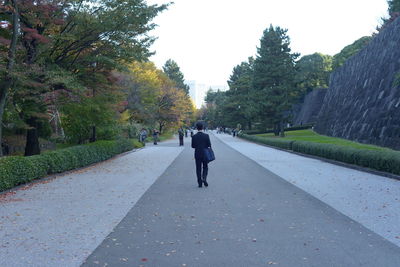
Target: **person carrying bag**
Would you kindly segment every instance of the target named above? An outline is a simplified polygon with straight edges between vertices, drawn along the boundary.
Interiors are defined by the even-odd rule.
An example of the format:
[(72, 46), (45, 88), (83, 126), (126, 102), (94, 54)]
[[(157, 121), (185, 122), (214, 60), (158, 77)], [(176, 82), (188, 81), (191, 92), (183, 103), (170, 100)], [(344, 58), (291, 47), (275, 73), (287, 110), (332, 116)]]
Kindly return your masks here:
[(197, 122), (196, 127), (198, 131), (194, 136), (193, 134), (191, 146), (195, 149), (196, 175), (197, 175), (198, 187), (202, 187), (203, 183), (207, 188), (208, 186), (207, 178), (208, 172), (208, 164), (213, 157), (215, 159), (215, 155), (214, 157), (211, 156), (215, 153), (212, 152), (210, 139), (209, 135), (203, 132), (203, 125), (201, 122)]

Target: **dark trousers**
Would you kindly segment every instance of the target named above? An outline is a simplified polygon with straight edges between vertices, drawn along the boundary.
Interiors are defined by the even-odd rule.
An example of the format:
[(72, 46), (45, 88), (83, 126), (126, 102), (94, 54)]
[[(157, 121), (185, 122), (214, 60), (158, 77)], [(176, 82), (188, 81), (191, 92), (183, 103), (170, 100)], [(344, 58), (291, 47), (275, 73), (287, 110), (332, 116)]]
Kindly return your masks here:
[(197, 180), (199, 185), (202, 185), (202, 181), (206, 181), (207, 180), (208, 168), (208, 163), (202, 159), (195, 158), (196, 164), (196, 170)]
[(184, 145), (183, 140), (183, 136), (181, 137), (179, 137), (179, 145), (182, 146)]

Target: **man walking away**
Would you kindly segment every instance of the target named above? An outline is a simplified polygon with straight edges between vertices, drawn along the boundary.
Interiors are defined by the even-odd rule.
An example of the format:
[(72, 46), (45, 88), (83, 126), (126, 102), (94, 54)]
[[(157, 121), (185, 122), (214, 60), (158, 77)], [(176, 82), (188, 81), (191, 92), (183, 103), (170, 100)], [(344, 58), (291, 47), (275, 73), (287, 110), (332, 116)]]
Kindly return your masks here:
[(197, 176), (198, 186), (201, 187), (203, 183), (207, 188), (208, 186), (207, 178), (208, 170), (208, 163), (206, 160), (204, 156), (204, 149), (210, 147), (211, 149), (211, 144), (210, 139), (208, 134), (203, 133), (203, 125), (200, 121), (196, 125), (196, 127), (198, 131), (192, 138), (192, 142), (191, 146), (195, 149), (196, 174)]
[(147, 136), (147, 132), (145, 128), (142, 128), (139, 134), (139, 140), (143, 145), (144, 147), (145, 145), (145, 144)]
[(181, 128), (180, 127), (178, 131), (179, 139), (179, 145), (182, 146), (184, 145), (183, 141), (184, 135), (183, 129)]
[(154, 145), (157, 145), (158, 138), (159, 132), (155, 129), (153, 129), (153, 141)]

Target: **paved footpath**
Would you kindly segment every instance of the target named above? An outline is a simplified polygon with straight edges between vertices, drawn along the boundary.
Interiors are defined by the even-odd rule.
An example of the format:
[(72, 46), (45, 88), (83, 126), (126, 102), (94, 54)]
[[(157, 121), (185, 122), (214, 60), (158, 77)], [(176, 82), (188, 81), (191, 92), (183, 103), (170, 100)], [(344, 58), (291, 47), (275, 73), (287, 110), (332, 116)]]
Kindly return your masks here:
[(376, 233), (384, 237), (395, 244), (400, 247), (400, 180), (391, 179), (369, 173), (335, 165), (316, 159), (310, 158), (263, 146), (223, 134), (224, 135), (215, 135), (223, 142), (233, 148), (238, 152), (255, 161), (260, 165), (276, 174), (290, 183), (298, 187), (327, 204)]
[[(183, 151), (149, 189), (123, 219), (87, 259), (83, 266), (244, 266), (400, 266), (400, 248), (394, 243), (340, 212), (336, 209), (295, 185), (295, 181), (287, 177), (280, 177), (250, 158), (254, 153), (245, 148), (249, 155), (245, 156), (232, 148), (227, 136), (216, 138), (212, 136), (212, 142), (217, 160), (209, 165), (209, 188), (197, 188), (194, 172), (193, 150), (187, 144)], [(293, 172), (298, 172), (300, 179), (304, 172), (296, 165), (288, 165), (284, 159), (289, 156), (283, 156), (275, 150), (266, 158), (260, 157), (266, 148), (245, 142), (247, 145), (240, 144), (235, 148), (257, 146), (258, 160), (272, 161), (275, 168), (292, 169), (291, 176), (295, 179)], [(332, 165), (332, 171), (342, 173), (342, 167)], [(319, 172), (325, 171), (317, 166), (313, 163), (311, 168), (317, 168)], [(333, 176), (336, 180), (337, 175), (326, 173), (325, 177)], [(320, 189), (324, 189), (324, 183), (319, 183)], [(307, 165), (307, 160), (299, 163)], [(342, 188), (346, 188), (346, 184), (341, 184)]]
[(0, 194), (0, 267), (28, 267), (32, 266), (47, 267), (80, 266), (83, 262), (125, 216), (143, 194), (166, 169), (182, 150), (174, 140), (165, 142), (156, 147), (151, 145), (143, 149), (76, 171), (57, 176), (53, 179), (36, 182), (5, 194)]

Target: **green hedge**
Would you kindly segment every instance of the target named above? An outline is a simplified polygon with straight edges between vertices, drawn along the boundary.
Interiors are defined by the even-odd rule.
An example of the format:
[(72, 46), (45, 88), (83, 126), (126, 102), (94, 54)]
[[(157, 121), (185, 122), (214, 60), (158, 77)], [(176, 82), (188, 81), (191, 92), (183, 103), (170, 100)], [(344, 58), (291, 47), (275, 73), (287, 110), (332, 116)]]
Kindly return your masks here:
[(303, 130), (310, 129), (315, 125), (311, 124), (304, 124), (306, 125), (291, 126), (293, 127), (286, 128), (283, 130), (288, 131), (292, 131)]
[(331, 144), (318, 143), (302, 141), (293, 141), (275, 138), (270, 138), (241, 134), (240, 137), (252, 141), (259, 143), (295, 151), (300, 153), (307, 154), (356, 165), (394, 174), (400, 175), (400, 151), (382, 150), (372, 150), (349, 147)]
[(356, 165), (366, 167), (377, 170), (400, 175), (400, 152), (387, 150), (374, 150), (360, 149), (349, 147), (330, 144), (317, 143), (302, 141), (295, 141), (292, 146), (293, 151), (313, 155), (338, 161)]
[[(274, 131), (273, 129), (263, 130), (257, 129), (259, 130), (245, 130), (244, 133), (249, 135), (264, 134), (270, 133), (274, 133)], [(295, 131), (300, 130), (311, 129), (313, 126), (313, 124), (305, 124), (307, 125), (295, 126), (287, 128), (284, 129), (285, 132), (290, 131)]]
[(58, 173), (82, 167), (108, 159), (118, 154), (131, 150), (135, 147), (139, 147), (142, 145), (136, 140), (121, 139), (114, 141), (99, 141), (85, 145), (75, 146), (63, 149), (43, 153), (43, 154), (29, 157), (13, 156), (0, 158), (0, 191), (6, 190), (18, 185), (43, 177), (50, 174)]
[(282, 139), (274, 138), (267, 138), (258, 136), (243, 134), (238, 135), (243, 138), (251, 141), (268, 145), (285, 149), (291, 150), (292, 148), (292, 143), (295, 141)]

